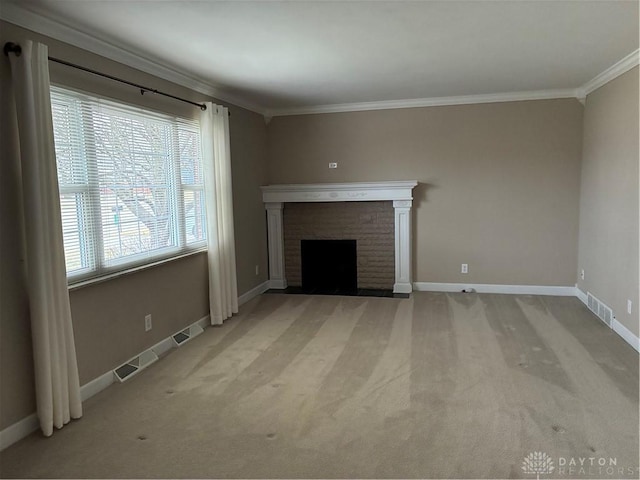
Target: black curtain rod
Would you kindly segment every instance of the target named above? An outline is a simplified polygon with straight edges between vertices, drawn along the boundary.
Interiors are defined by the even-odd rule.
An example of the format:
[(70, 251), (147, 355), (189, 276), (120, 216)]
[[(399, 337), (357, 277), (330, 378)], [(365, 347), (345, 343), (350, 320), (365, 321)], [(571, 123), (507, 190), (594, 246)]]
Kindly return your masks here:
[[(180, 101), (199, 107), (203, 111), (207, 109), (207, 105), (198, 103), (151, 88), (110, 75), (103, 73), (75, 64), (59, 59), (51, 57), (48, 57), (49, 61), (57, 63), (84, 71), (102, 77), (138, 88), (143, 96), (144, 92), (149, 92), (174, 99)], [(21, 45), (10, 42), (6, 42), (3, 49), (5, 55), (12, 53), (16, 54), (16, 56), (20, 56), (22, 52)]]

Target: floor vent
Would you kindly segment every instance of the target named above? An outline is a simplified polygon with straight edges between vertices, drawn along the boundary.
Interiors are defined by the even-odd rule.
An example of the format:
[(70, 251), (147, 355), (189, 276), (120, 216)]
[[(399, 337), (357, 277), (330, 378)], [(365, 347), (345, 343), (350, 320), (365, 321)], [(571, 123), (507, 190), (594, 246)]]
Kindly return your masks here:
[(114, 370), (114, 373), (117, 379), (121, 382), (127, 380), (151, 364), (158, 360), (158, 355), (151, 349), (142, 352), (139, 356), (133, 358)]
[(177, 333), (172, 336), (174, 342), (176, 346), (180, 346), (204, 331), (202, 327), (198, 324), (194, 324), (188, 328)]
[(614, 316), (611, 308), (606, 305), (596, 298), (591, 293), (587, 292), (587, 305), (590, 310), (595, 314), (606, 324), (610, 327), (612, 327), (612, 323)]

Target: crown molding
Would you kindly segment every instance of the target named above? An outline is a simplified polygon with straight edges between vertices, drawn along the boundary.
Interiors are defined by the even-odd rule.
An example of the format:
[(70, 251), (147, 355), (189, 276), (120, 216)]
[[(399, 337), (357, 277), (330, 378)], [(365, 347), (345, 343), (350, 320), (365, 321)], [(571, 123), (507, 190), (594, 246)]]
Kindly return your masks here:
[(322, 105), (299, 107), (269, 109), (246, 100), (240, 96), (232, 94), (204, 79), (183, 73), (157, 59), (150, 59), (148, 55), (112, 40), (106, 40), (81, 31), (60, 21), (34, 12), (14, 3), (3, 2), (0, 12), (0, 19), (80, 48), (141, 71), (231, 104), (263, 115), (267, 125), (274, 116), (285, 116), (377, 110), (491, 103), (568, 98), (576, 98), (583, 103), (588, 94), (631, 69), (639, 64), (640, 50), (637, 49), (583, 85), (577, 88), (455, 96)]
[(268, 117), (299, 115), (348, 112), (392, 109), (398, 109), (441, 106), (493, 103), (551, 99), (572, 98), (577, 98), (577, 93), (575, 89), (557, 89), (551, 90), (529, 91), (471, 95), (397, 100), (370, 102), (335, 104), (270, 110), (265, 113)]
[(578, 91), (578, 98), (584, 99), (589, 94), (612, 80), (625, 73), (639, 64), (640, 49), (635, 50), (598, 75), (577, 89)]
[(573, 89), (564, 89), (471, 95), (412, 99), (372, 102), (336, 104), (268, 110), (264, 114), (268, 124), (272, 117), (330, 113), (338, 113), (390, 109), (396, 109), (458, 105), (507, 102), (550, 99), (575, 98), (584, 104), (587, 95), (638, 65), (640, 58), (640, 49), (637, 49), (580, 87)]
[(150, 59), (148, 55), (114, 41), (96, 37), (94, 34), (88, 34), (57, 20), (26, 9), (16, 4), (3, 2), (0, 12), (0, 19), (82, 49), (152, 75), (217, 99), (260, 114), (264, 114), (265, 108), (248, 101), (238, 96), (231, 94), (203, 79), (183, 73), (157, 59)]

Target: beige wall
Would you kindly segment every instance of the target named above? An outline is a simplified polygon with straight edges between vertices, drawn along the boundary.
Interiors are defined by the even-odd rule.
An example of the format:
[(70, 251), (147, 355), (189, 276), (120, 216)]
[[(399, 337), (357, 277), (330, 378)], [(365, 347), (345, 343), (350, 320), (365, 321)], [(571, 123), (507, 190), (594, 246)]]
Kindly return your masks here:
[[(231, 141), (234, 212), (234, 225), (236, 249), (236, 259), (239, 295), (245, 293), (268, 279), (268, 265), (266, 223), (266, 215), (260, 186), (267, 184), (267, 155), (266, 151), (267, 133), (263, 116), (241, 109), (233, 109), (230, 131)], [(255, 273), (257, 264), (259, 273)]]
[[(578, 281), (579, 288), (585, 292), (589, 291), (612, 309), (617, 319), (637, 336), (639, 335), (639, 224), (639, 86), (638, 67), (635, 68), (593, 92), (587, 97), (584, 118), (583, 169), (582, 170), (578, 269), (585, 269), (585, 279)], [(632, 314), (627, 314), (627, 299), (633, 302)]]
[[(198, 254), (140, 272), (72, 291), (70, 295), (76, 339), (81, 383), (85, 383), (111, 369), (172, 333), (200, 319), (208, 313), (206, 254)], [(8, 60), (3, 55), (0, 64), (0, 84), (2, 113), (0, 131), (0, 149), (3, 167), (0, 173), (0, 333), (1, 358), (0, 373), (0, 430), (35, 412), (30, 332), (27, 300), (23, 275), (24, 265), (20, 239), (16, 233), (19, 229), (19, 178), (14, 124), (11, 112), (10, 75)], [(234, 206), (239, 293), (244, 293), (267, 279), (267, 256), (264, 208), (258, 187), (266, 183), (266, 129), (262, 116), (231, 105), (230, 121)], [(201, 94), (143, 73), (74, 47), (46, 38), (5, 22), (0, 22), (0, 46), (8, 41), (19, 42), (29, 39), (39, 40), (49, 45), (50, 55), (196, 101), (213, 100)], [(154, 109), (183, 116), (197, 116), (198, 108), (149, 94), (143, 96), (135, 89), (51, 63), (52, 82), (99, 94)], [(144, 333), (144, 316), (147, 312), (153, 314), (153, 330)], [(260, 266), (260, 275), (255, 275), (255, 264)]]
[[(207, 258), (204, 252), (178, 261), (167, 263), (100, 283), (72, 290), (70, 295), (81, 386), (126, 361), (132, 357), (208, 314), (208, 297)], [(143, 327), (145, 314), (152, 314), (153, 328), (148, 334)]]
[[(414, 281), (437, 282), (574, 286), (576, 280), (579, 195), (583, 107), (577, 100), (567, 99), (329, 114), (275, 117), (268, 126), (270, 184), (399, 180), (417, 180), (421, 183), (414, 191)], [(469, 263), (469, 275), (460, 274), (460, 263)], [(338, 169), (329, 171), (327, 162), (338, 162)]]

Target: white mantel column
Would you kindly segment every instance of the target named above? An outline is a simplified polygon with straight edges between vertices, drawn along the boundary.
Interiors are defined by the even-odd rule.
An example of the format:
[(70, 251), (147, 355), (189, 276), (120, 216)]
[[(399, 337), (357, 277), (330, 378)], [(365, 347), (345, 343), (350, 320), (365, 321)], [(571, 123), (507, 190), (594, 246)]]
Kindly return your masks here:
[(284, 251), (283, 214), (284, 203), (279, 202), (266, 202), (265, 206), (267, 213), (268, 241), (269, 263), (269, 288), (278, 289), (287, 289), (287, 284), (285, 274)]
[(412, 216), (411, 214), (412, 200), (394, 200), (393, 203), (395, 214), (395, 281), (393, 291), (395, 293), (412, 293), (412, 287)]

